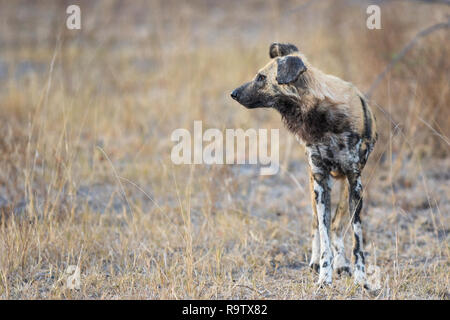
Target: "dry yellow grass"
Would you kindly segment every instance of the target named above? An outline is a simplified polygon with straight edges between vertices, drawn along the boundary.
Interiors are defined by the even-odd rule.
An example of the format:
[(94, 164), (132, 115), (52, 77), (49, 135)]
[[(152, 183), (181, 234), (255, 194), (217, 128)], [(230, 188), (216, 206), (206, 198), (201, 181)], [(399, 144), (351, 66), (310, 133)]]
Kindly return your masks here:
[[(364, 176), (368, 194), (363, 219), (366, 240), (367, 264), (381, 267), (381, 290), (369, 294), (354, 286), (351, 278), (336, 278), (332, 287), (318, 290), (315, 275), (306, 267), (310, 251), (309, 231), (311, 219), (304, 152), (282, 127), (278, 113), (269, 110), (247, 111), (229, 99), (230, 90), (249, 78), (268, 61), (268, 45), (275, 40), (296, 43), (315, 66), (350, 81), (364, 92), (387, 63), (420, 29), (447, 19), (450, 7), (398, 1), (382, 4), (382, 30), (366, 30), (366, 3), (355, 1), (251, 2), (199, 1), (184, 3), (176, 1), (81, 1), (82, 31), (65, 30), (66, 3), (53, 1), (0, 1), (0, 297), (4, 299), (174, 299), (261, 298), (284, 299), (449, 299), (449, 289), (450, 164), (448, 139), (450, 135), (448, 31), (439, 31), (422, 40), (393, 70), (374, 93), (373, 100), (390, 113), (395, 124), (382, 110), (375, 107), (381, 137)], [(171, 132), (178, 127), (192, 130), (193, 120), (202, 120), (204, 128), (280, 128), (280, 159), (284, 171), (274, 177), (260, 177), (253, 166), (174, 166), (170, 160)], [(68, 265), (79, 265), (81, 272), (81, 289), (72, 291), (66, 287)]]

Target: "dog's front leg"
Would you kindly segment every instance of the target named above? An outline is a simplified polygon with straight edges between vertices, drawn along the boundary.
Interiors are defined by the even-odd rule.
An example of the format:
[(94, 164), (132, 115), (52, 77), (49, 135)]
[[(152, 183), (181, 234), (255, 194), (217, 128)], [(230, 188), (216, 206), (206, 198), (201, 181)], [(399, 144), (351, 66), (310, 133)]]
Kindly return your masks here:
[(332, 280), (332, 267), (333, 255), (331, 247), (330, 236), (331, 206), (331, 200), (330, 174), (328, 169), (323, 164), (319, 154), (318, 155), (313, 152), (308, 152), (309, 156), (309, 161), (313, 178), (313, 189), (314, 189), (317, 211), (318, 225), (320, 240), (320, 261), (319, 284), (331, 284)]
[(316, 203), (316, 194), (314, 188), (314, 181), (313, 174), (311, 170), (309, 170), (310, 180), (310, 190), (312, 210), (312, 228), (311, 233), (312, 243), (311, 254), (311, 258), (309, 266), (318, 273), (320, 269), (320, 238), (318, 226), (317, 204)]

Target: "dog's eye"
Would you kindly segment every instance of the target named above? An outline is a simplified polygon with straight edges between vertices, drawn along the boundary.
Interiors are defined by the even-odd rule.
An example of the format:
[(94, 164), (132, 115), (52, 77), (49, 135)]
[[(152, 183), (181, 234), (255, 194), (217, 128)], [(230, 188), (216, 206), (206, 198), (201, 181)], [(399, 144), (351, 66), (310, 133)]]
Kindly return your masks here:
[(259, 74), (258, 73), (256, 80), (256, 81), (261, 82), (265, 81), (266, 77), (265, 75)]

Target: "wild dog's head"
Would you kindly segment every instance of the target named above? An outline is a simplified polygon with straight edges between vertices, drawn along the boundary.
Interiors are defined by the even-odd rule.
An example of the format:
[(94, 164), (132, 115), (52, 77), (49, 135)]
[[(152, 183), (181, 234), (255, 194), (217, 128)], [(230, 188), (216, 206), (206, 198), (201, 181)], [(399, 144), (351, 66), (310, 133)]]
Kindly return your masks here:
[(301, 76), (307, 69), (296, 46), (289, 44), (274, 43), (270, 46), (269, 53), (272, 60), (258, 72), (252, 81), (248, 82), (237, 88), (231, 93), (231, 97), (247, 108), (276, 107), (282, 101), (284, 101), (290, 97), (298, 97), (298, 90)]

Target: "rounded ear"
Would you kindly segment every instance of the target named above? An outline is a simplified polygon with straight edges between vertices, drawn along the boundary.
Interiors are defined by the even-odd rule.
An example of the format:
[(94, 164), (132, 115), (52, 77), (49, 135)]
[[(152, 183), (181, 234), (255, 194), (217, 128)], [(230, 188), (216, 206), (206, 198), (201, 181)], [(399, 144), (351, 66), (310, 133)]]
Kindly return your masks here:
[(287, 84), (295, 82), (301, 74), (307, 70), (307, 69), (300, 57), (296, 56), (287, 56), (278, 59), (277, 73), (277, 77), (276, 77), (278, 84)]
[(287, 43), (288, 44), (278, 43), (273, 43), (270, 45), (269, 52), (270, 58), (274, 58), (280, 56), (284, 56), (294, 52), (298, 52), (299, 51), (297, 47), (295, 45)]

